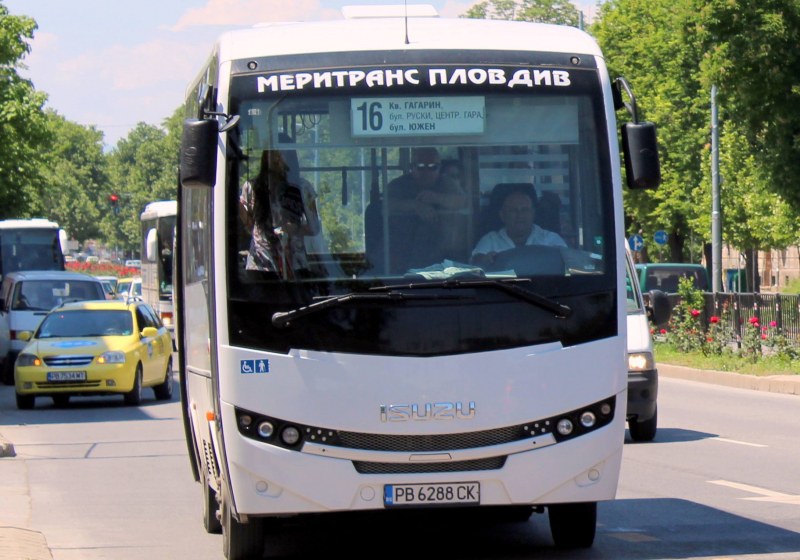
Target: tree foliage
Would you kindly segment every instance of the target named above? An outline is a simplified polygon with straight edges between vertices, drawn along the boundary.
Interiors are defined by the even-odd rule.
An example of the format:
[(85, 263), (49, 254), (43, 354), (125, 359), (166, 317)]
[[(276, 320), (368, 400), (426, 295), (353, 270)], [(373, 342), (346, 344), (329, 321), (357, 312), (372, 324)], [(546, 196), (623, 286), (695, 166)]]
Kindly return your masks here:
[(86, 127), (69, 121), (49, 108), (46, 112), (49, 143), (47, 152), (43, 155), (44, 161), (41, 168), (42, 182), (36, 186), (36, 199), (32, 207), (34, 213), (56, 221), (73, 238), (81, 242), (98, 237), (100, 233), (99, 220), (105, 204), (104, 192), (107, 184), (107, 162), (103, 150), (103, 133), (93, 127)]
[(46, 120), (43, 111), (46, 95), (36, 91), (30, 81), (21, 78), (18, 72), (22, 59), (30, 50), (29, 41), (37, 27), (35, 21), (25, 16), (10, 16), (6, 7), (0, 4), (0, 218), (27, 217), (31, 215), (31, 203), (34, 196), (32, 189), (40, 181), (41, 157), (46, 140)]
[(800, 212), (800, 190), (795, 185), (800, 172), (800, 82), (800, 3), (795, 0), (708, 0), (698, 1), (698, 11), (703, 25), (698, 27), (698, 35), (704, 52), (703, 65), (705, 83), (718, 86), (720, 104), (727, 119), (735, 123), (749, 143), (749, 152), (758, 155), (759, 165), (769, 177), (771, 187), (784, 196), (796, 212)]
[(577, 8), (568, 0), (483, 0), (470, 8), (464, 15), (469, 18), (486, 19), (495, 19), (536, 22), (578, 26), (580, 14)]

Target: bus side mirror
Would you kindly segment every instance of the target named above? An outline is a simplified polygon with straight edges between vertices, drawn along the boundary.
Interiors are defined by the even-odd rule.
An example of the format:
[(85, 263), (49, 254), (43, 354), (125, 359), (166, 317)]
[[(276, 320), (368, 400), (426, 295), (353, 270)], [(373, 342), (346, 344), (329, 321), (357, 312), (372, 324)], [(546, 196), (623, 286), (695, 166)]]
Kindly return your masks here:
[(144, 257), (147, 261), (154, 262), (158, 259), (157, 232), (155, 228), (150, 228), (147, 233), (145, 243), (145, 253)]
[(661, 182), (661, 177), (656, 135), (656, 127), (652, 122), (625, 123), (621, 128), (622, 144), (625, 163), (627, 184), (630, 189), (650, 189), (658, 187)]
[(213, 187), (216, 179), (216, 168), (217, 146), (219, 131), (218, 121), (214, 119), (187, 119), (184, 123), (181, 145), (180, 160), (180, 179), (182, 186), (187, 188), (206, 187)]

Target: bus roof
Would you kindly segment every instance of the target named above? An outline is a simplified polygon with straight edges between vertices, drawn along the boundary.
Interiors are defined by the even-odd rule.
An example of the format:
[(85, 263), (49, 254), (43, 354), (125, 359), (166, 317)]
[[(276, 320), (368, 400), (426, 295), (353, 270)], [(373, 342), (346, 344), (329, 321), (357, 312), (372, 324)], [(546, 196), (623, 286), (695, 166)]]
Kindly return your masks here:
[(158, 201), (156, 202), (152, 202), (147, 204), (140, 217), (141, 220), (169, 216), (173, 216), (177, 215), (177, 201)]
[[(364, 18), (306, 22), (266, 23), (253, 28), (229, 32), (218, 38), (220, 61), (243, 59), (260, 56), (358, 51), (415, 50), (421, 49), (536, 51), (602, 56), (600, 50), (593, 38), (578, 28), (537, 23), (461, 18), (415, 17), (406, 19), (401, 17)], [(406, 24), (408, 29), (408, 45), (406, 41)]]
[(12, 219), (0, 221), (0, 229), (40, 229), (44, 228), (49, 229), (57, 229), (60, 227), (57, 223), (41, 218), (34, 218), (32, 219)]

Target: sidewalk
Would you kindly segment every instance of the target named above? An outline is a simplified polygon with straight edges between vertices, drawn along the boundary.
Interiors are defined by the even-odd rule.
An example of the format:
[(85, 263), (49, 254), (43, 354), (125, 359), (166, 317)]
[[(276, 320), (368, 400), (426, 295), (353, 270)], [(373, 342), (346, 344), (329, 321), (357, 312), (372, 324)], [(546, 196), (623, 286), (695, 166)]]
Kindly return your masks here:
[[(782, 375), (758, 377), (729, 372), (702, 370), (667, 364), (658, 364), (659, 376), (674, 378), (731, 387), (796, 395), (800, 395), (800, 376)], [(41, 533), (22, 528), (10, 526), (0, 526), (0, 560), (53, 560), (45, 538)], [(15, 454), (13, 444), (5, 440), (0, 433), (0, 461), (12, 461)], [(4, 496), (1, 508), (9, 507), (23, 509), (28, 506), (19, 502), (25, 500), (24, 496)]]
[(731, 372), (708, 370), (702, 370), (681, 366), (659, 363), (657, 365), (660, 376), (713, 384), (730, 387), (786, 394), (800, 395), (800, 375), (784, 375), (764, 376), (760, 377)]

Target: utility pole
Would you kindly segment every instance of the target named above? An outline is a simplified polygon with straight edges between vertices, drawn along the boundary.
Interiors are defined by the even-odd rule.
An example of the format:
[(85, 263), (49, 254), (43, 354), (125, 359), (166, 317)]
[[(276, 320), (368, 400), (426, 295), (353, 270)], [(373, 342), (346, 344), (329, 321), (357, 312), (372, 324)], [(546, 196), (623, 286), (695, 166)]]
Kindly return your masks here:
[(719, 145), (718, 112), (716, 101), (717, 91), (716, 85), (712, 85), (711, 92), (711, 155), (712, 177), (712, 288), (714, 293), (721, 292), (722, 263), (722, 238), (720, 192), (719, 165)]

